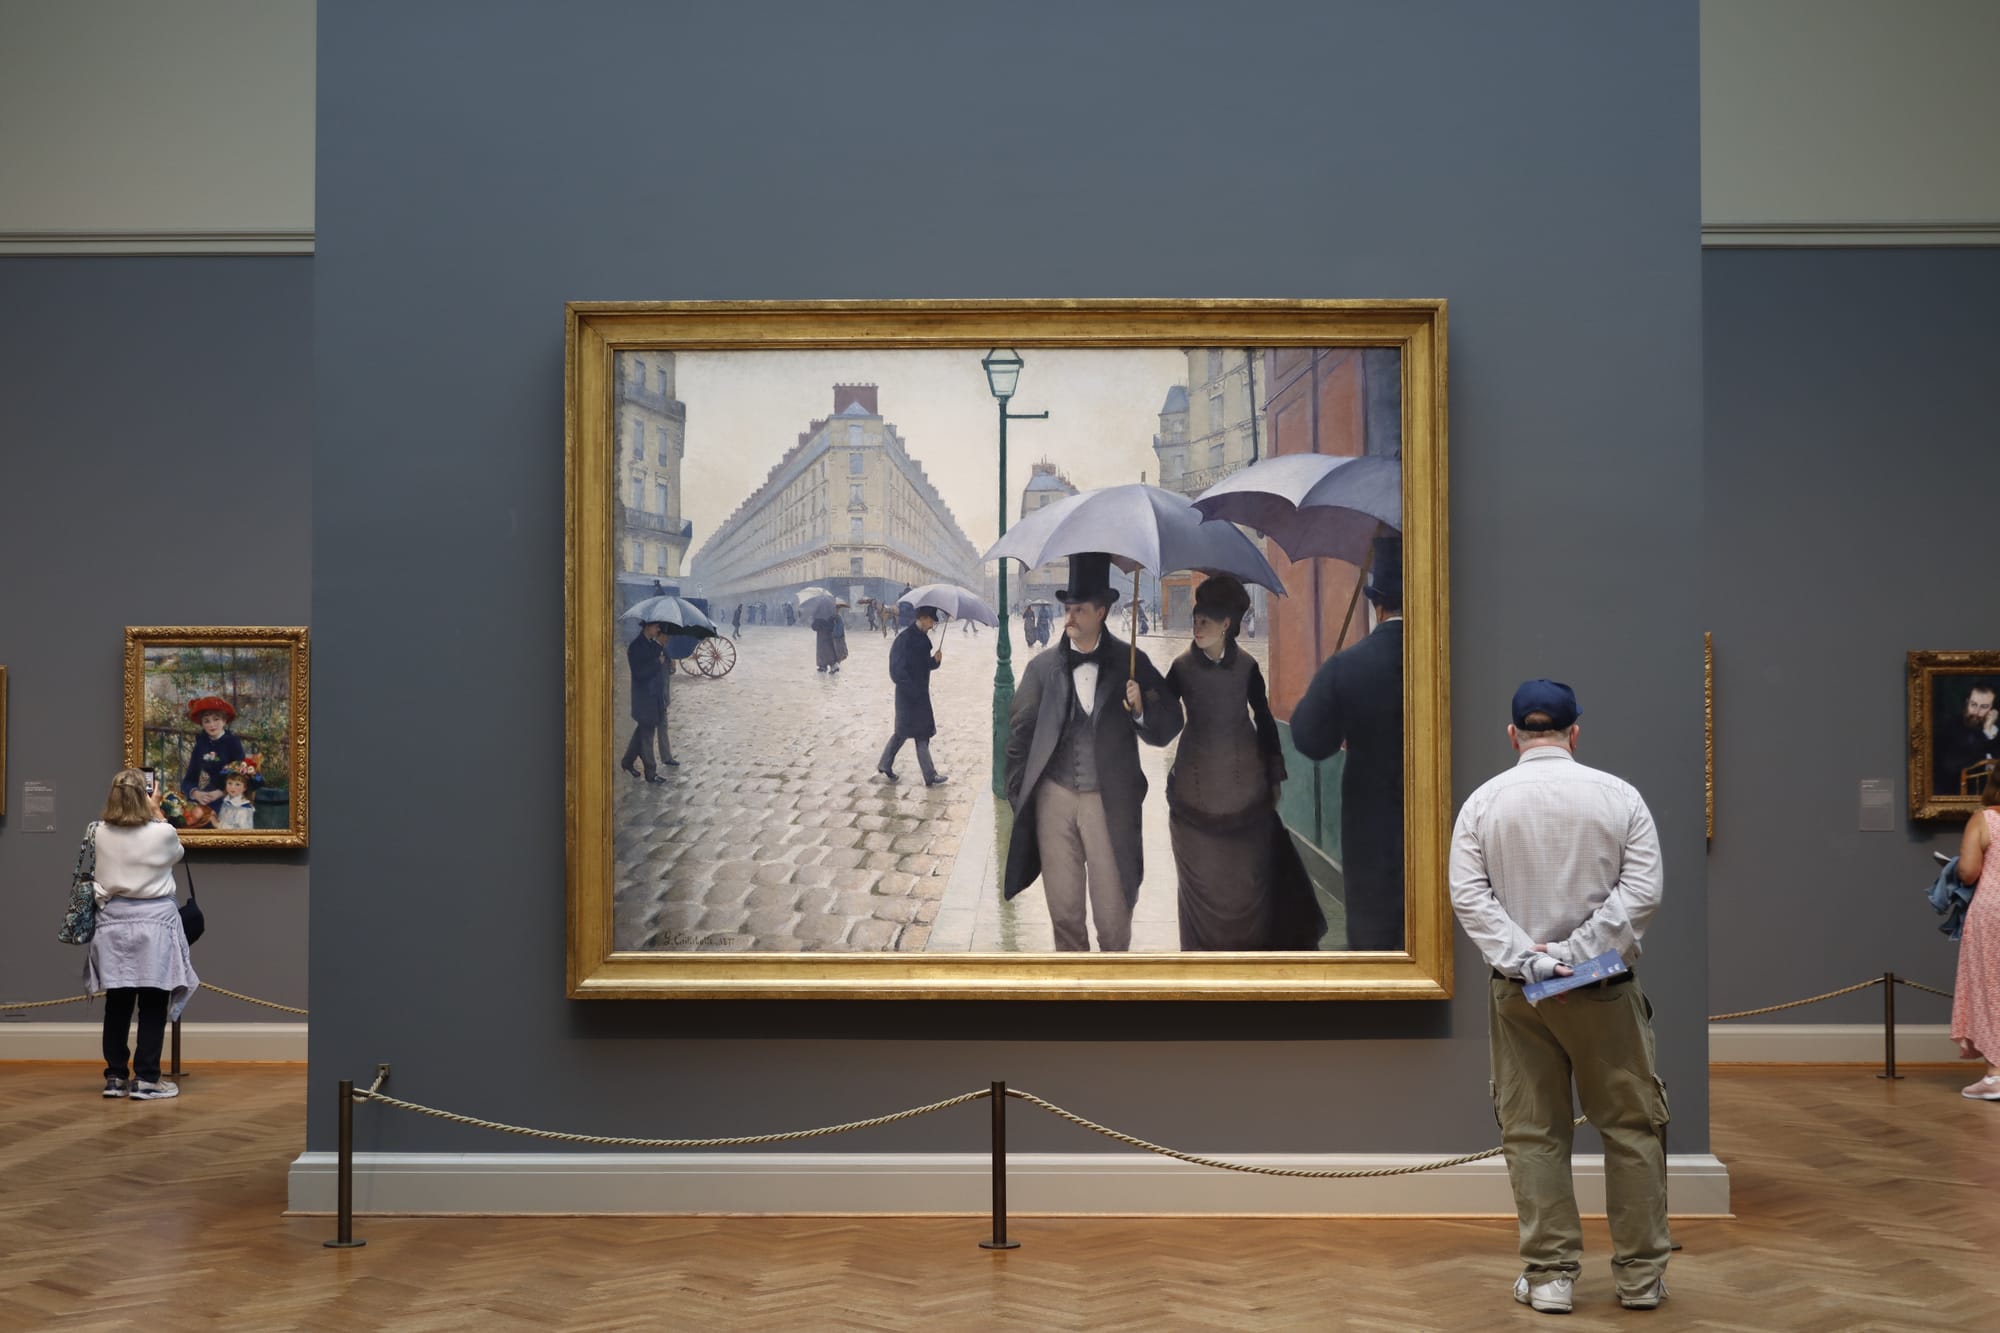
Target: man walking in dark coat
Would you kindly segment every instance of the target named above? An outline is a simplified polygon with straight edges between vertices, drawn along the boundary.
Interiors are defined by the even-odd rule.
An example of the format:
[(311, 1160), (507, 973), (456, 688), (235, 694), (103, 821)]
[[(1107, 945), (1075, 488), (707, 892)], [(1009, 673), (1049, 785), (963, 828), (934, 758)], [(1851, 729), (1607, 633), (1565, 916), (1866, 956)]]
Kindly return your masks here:
[(1347, 753), (1341, 779), (1341, 852), (1349, 950), (1400, 951), (1404, 948), (1404, 866), (1403, 639), (1401, 538), (1377, 538), (1366, 595), (1378, 611), (1378, 625), (1365, 639), (1325, 660), (1291, 716), (1292, 741), (1301, 754), (1313, 760), (1326, 759), (1345, 746)]
[[(633, 776), (655, 784), (666, 782), (658, 775), (654, 752), (656, 738), (661, 762), (669, 766), (679, 766), (672, 756), (666, 726), (673, 666), (666, 653), (665, 624), (647, 621), (627, 647), (631, 687), (630, 713), (636, 724), (619, 766)], [(643, 773), (634, 763), (643, 763)]]
[(889, 674), (895, 686), (895, 730), (878, 763), (878, 770), (891, 784), (899, 780), (892, 766), (906, 740), (913, 740), (925, 786), (939, 786), (948, 780), (935, 770), (929, 751), (929, 741), (936, 731), (930, 696), (930, 673), (942, 665), (942, 647), (933, 648), (929, 635), (939, 616), (937, 609), (927, 606), (915, 610), (913, 625), (900, 632), (890, 651)]
[(1143, 875), (1141, 811), (1148, 785), (1140, 765), (1138, 741), (1162, 747), (1180, 733), (1182, 708), (1151, 661), (1106, 630), (1106, 616), (1119, 595), (1109, 584), (1109, 556), (1087, 552), (1070, 557), (1070, 585), (1056, 593), (1065, 608), (1065, 634), (1060, 643), (1030, 660), (1013, 699), (1006, 753), (1006, 792), (1014, 813), (1003, 892), (1010, 900), (1041, 878), (1053, 925), (1057, 951), (1088, 951), (1092, 919), (1101, 951), (1129, 951), (1133, 910)]

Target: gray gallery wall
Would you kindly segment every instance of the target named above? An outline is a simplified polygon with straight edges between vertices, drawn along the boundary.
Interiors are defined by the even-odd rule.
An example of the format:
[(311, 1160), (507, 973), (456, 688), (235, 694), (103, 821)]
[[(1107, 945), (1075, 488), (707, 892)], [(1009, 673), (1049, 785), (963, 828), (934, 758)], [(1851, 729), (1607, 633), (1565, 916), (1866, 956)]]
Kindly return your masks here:
[[(1993, 367), (2000, 363), (2000, 250), (1935, 250), (1711, 251), (1704, 257), (1707, 511), (1706, 626), (1715, 633), (1717, 827), (1711, 858), (1711, 996), (1718, 1013), (1822, 993), (1889, 970), (1942, 989), (1952, 988), (1958, 947), (1943, 938), (1922, 894), (1936, 871), (1930, 849), (1957, 850), (1959, 819), (1913, 824), (1907, 817), (1906, 651), (2000, 648), (2000, 602), (1989, 592), (2000, 456), (2000, 396)], [(1881, 993), (1876, 989), (1757, 1021), (1819, 1023), (1880, 1021)], [(1895, 832), (1859, 832), (1859, 782), (1888, 778), (1897, 792)], [(1947, 1002), (1904, 988), (1898, 995), (1899, 1022), (1944, 1023)]]
[[(1644, 787), (1663, 826), (1671, 897), (1647, 948), (1680, 1152), (1707, 1147), (1699, 602), (1694, 578), (1701, 505), (1696, 6), (1275, 1), (1230, 16), (1212, 4), (1039, 2), (996, 8), (920, 3), (708, 5), (345, 4), (321, 8), (313, 556), (318, 791), (360, 794), (412, 744), (439, 763), (418, 801), (323, 800), (315, 810), (311, 1148), (332, 1148), (331, 1084), (391, 1060), (403, 1095), (507, 1120), (616, 1133), (735, 1133), (881, 1111), (1005, 1078), (1154, 1139), (1221, 1149), (1415, 1151), (1489, 1144), (1483, 969), (1461, 944), (1458, 998), (1438, 1004), (1221, 1005), (584, 1003), (563, 999), (562, 313), (570, 299), (1051, 296), (1448, 297), (1451, 303), (1454, 765), (1459, 795), (1505, 763), (1504, 706), (1520, 677), (1550, 673), (1581, 689), (1593, 757)], [(362, 1126), (369, 1150), (505, 1150), (488, 1137), (426, 1119), (382, 1116)], [(936, 1117), (842, 1141), (855, 1150), (976, 1148), (981, 1117)], [(1100, 1145), (1055, 1122), (1024, 1123), (1022, 1147), (1091, 1150)]]
[[(309, 620), (310, 261), (302, 258), (52, 259), (0, 258), (0, 569), (0, 664), (9, 667), (7, 814), (0, 817), (0, 885), (8, 920), (0, 932), (0, 1001), (52, 998), (78, 993), (82, 953), (53, 939), (84, 824), (97, 814), (122, 756), (122, 636), (125, 625), (304, 624)], [(190, 857), (210, 927), (194, 956), (205, 979), (293, 1007), (306, 1005), (307, 852), (196, 852)], [(211, 994), (189, 1006), (187, 1021), (282, 1022), (290, 1016)], [(58, 795), (58, 832), (26, 832), (19, 802), (24, 780), (52, 783)], [(80, 1005), (19, 1015), (36, 1021), (91, 1021)]]

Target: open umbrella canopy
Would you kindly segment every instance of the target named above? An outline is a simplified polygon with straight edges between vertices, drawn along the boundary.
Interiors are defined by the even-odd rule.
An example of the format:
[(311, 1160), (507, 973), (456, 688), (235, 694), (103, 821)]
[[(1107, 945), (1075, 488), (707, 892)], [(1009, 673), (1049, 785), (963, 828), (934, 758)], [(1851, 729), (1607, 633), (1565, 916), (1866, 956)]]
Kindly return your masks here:
[(899, 604), (917, 608), (925, 606), (935, 607), (956, 619), (970, 620), (980, 624), (997, 627), (997, 618), (991, 606), (975, 594), (959, 585), (947, 583), (932, 583), (911, 589), (899, 598)]
[(1206, 523), (1188, 499), (1169, 491), (1141, 483), (1088, 490), (1040, 508), (1016, 525), (982, 557), (986, 560), (1013, 558), (1030, 568), (1081, 552), (1106, 552), (1127, 574), (1144, 567), (1157, 575), (1186, 570), (1235, 576), (1283, 595), (1284, 587), (1255, 543), (1229, 523)]
[(1225, 478), (1193, 501), (1193, 507), (1207, 518), (1248, 526), (1272, 538), (1292, 561), (1325, 556), (1361, 566), (1367, 557), (1371, 540), (1381, 530), (1401, 531), (1402, 512), (1400, 460), (1382, 457), (1335, 457), (1313, 453), (1266, 458)]
[(822, 593), (802, 601), (798, 609), (798, 614), (801, 620), (808, 624), (821, 617), (834, 615), (838, 607), (843, 606), (831, 594)]
[(646, 599), (634, 604), (623, 613), (623, 618), (636, 620), (642, 623), (657, 622), (665, 624), (671, 634), (693, 637), (708, 637), (719, 633), (718, 628), (706, 614), (685, 599), (669, 594)]
[(795, 595), (795, 600), (801, 604), (818, 597), (829, 597), (833, 596), (825, 588), (815, 585), (800, 589)]

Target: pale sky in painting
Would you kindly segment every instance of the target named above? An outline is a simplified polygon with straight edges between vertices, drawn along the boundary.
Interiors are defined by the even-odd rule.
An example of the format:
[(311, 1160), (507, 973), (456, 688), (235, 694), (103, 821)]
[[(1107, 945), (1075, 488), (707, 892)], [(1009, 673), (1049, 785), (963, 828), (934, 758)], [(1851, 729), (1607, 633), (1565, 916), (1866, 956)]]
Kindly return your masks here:
[[(979, 361), (986, 349), (676, 353), (676, 396), (686, 405), (687, 419), (682, 477), (682, 514), (694, 523), (694, 553), (816, 419), (832, 416), (834, 383), (877, 384), (879, 409), (929, 476), (965, 532), (982, 552), (997, 539), (997, 407)], [(1080, 489), (1158, 479), (1159, 465), (1151, 447), (1167, 391), (1186, 380), (1187, 356), (1175, 349), (1021, 349), (1024, 368), (1011, 408), (1014, 412), (1051, 412), (1050, 420), (1009, 422), (1008, 508), (1014, 518), (1032, 461), (1051, 458)]]

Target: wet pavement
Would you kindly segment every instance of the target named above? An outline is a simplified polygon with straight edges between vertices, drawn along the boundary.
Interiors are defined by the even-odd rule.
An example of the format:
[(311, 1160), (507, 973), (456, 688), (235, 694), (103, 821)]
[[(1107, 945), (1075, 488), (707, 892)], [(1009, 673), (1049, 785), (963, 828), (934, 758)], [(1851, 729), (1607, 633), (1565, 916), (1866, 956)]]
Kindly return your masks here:
[[(932, 632), (946, 655), (931, 684), (939, 731), (930, 748), (946, 785), (926, 788), (909, 744), (895, 763), (901, 782), (890, 785), (874, 769), (893, 728), (893, 688), (886, 669), (891, 636), (850, 629), (850, 656), (837, 674), (814, 670), (814, 636), (807, 628), (759, 626), (735, 635), (736, 665), (719, 679), (676, 673), (668, 717), (676, 768), (661, 768), (667, 783), (653, 786), (616, 773), (614, 947), (684, 951), (1047, 952), (1054, 940), (1039, 884), (1005, 904), (997, 892), (1011, 812), (990, 794), (995, 630), (982, 627), (977, 636), (948, 625)], [(1133, 918), (1134, 951), (1177, 951), (1175, 884), (1163, 788), (1173, 749), (1140, 745), (1151, 788), (1143, 815), (1146, 873)], [(629, 735), (626, 677), (619, 654), (614, 760)], [(1145, 635), (1139, 645), (1163, 671), (1187, 641)], [(1014, 635), (1015, 677), (1032, 655)], [(1262, 641), (1242, 641), (1261, 661)]]

